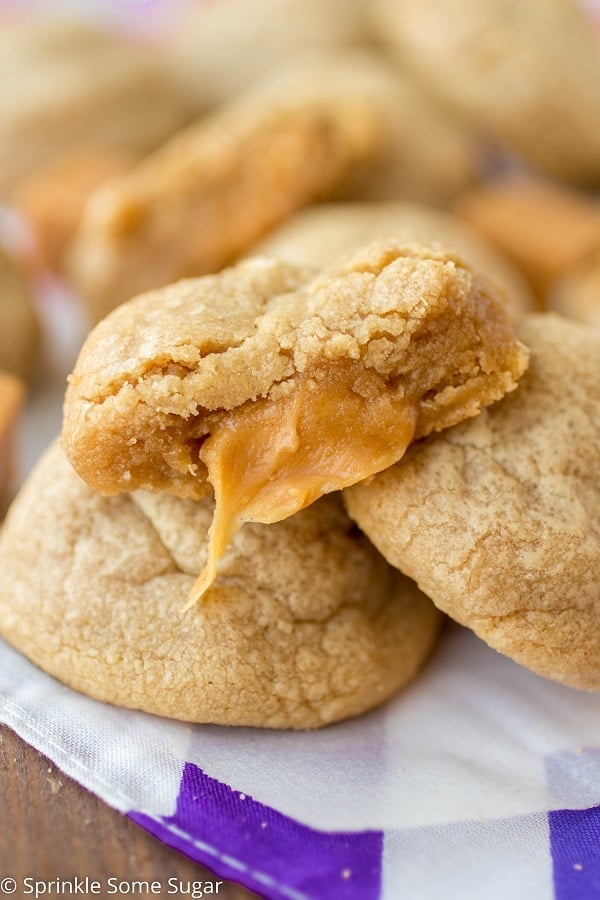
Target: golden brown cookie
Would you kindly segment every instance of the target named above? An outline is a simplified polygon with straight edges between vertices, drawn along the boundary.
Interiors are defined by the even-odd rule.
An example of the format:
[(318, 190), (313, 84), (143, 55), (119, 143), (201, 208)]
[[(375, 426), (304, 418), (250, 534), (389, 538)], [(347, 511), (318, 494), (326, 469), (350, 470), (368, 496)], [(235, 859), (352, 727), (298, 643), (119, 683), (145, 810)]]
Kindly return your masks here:
[(590, 197), (544, 179), (520, 176), (513, 176), (482, 184), (464, 193), (456, 202), (456, 212), (478, 230), (493, 244), (506, 254), (528, 279), (542, 307), (546, 304), (549, 289), (554, 282), (600, 247), (600, 205)]
[(15, 434), (20, 408), (24, 393), (24, 387), (19, 378), (0, 371), (0, 516), (3, 515), (13, 487), (16, 463), (15, 440)]
[(410, 200), (442, 206), (478, 177), (483, 167), (483, 149), (479, 134), (445, 109), (412, 76), (383, 58), (365, 51), (327, 56), (319, 65), (315, 59), (316, 77), (321, 84), (334, 77), (358, 94), (367, 95), (372, 108), (379, 115), (381, 135), (378, 151), (362, 177), (350, 186), (346, 194), (350, 199), (372, 201)]
[(143, 493), (105, 499), (81, 482), (56, 445), (47, 453), (13, 505), (0, 540), (0, 630), (5, 638), (46, 671), (78, 690), (104, 701), (188, 721), (276, 728), (312, 728), (355, 715), (383, 702), (412, 678), (433, 647), (441, 616), (413, 583), (390, 568), (345, 516), (338, 498), (326, 498), (283, 523), (273, 526), (250, 525), (235, 538), (223, 560), (222, 572), (203, 603), (182, 616), (181, 607), (205, 560), (212, 504)]
[(132, 169), (136, 158), (133, 154), (96, 145), (84, 144), (69, 150), (41, 166), (18, 181), (8, 199), (25, 217), (33, 229), (38, 249), (44, 263), (51, 269), (60, 270), (63, 266), (65, 253), (77, 229), (86, 202), (91, 193), (100, 185), (113, 177), (124, 174)]
[(117, 149), (144, 151), (156, 146), (189, 118), (189, 102), (160, 62), (156, 51), (145, 50), (106, 32), (81, 23), (38, 19), (26, 23), (0, 26), (0, 80), (5, 87), (0, 96), (0, 193), (9, 190), (20, 177), (73, 146), (86, 141)]
[(517, 329), (531, 349), (531, 364), (515, 392), (474, 419), (411, 448), (403, 461), (374, 478), (371, 483), (345, 491), (346, 508), (391, 564), (412, 577), (439, 608), (473, 630), (491, 646), (539, 674), (578, 688), (600, 690), (600, 334), (549, 313), (525, 318)]
[(422, 77), (425, 83), (454, 109), (489, 130), (511, 147), (524, 159), (554, 175), (580, 184), (599, 185), (600, 177), (600, 40), (578, 0), (543, 0), (539, 2), (507, 0), (375, 0), (375, 24), (382, 39), (389, 42), (403, 64)]
[(119, 184), (97, 193), (89, 202), (73, 251), (71, 274), (96, 318), (143, 290), (160, 287), (182, 277), (214, 273), (243, 253), (264, 234), (307, 203), (337, 195), (360, 197), (416, 197), (443, 202), (471, 181), (480, 163), (472, 140), (463, 129), (449, 123), (410, 84), (374, 55), (356, 53), (304, 59), (252, 88), (157, 151)]
[(66, 394), (63, 445), (75, 468), (91, 487), (108, 494), (142, 488), (199, 498), (213, 487), (217, 506), (206, 578), (198, 588), (199, 596), (215, 575), (217, 560), (242, 521), (278, 522), (322, 495), (358, 481), (399, 460), (411, 440), (461, 421), (514, 388), (527, 363), (526, 349), (516, 341), (503, 300), (493, 286), (477, 275), (450, 250), (391, 242), (371, 244), (313, 278), (297, 266), (257, 257), (217, 275), (183, 282), (137, 298), (113, 312), (87, 337)]
[(524, 278), (512, 265), (481, 236), (460, 219), (436, 209), (410, 203), (391, 202), (387, 203), (354, 203), (322, 204), (303, 210), (272, 232), (252, 249), (252, 253), (280, 258), (298, 265), (325, 266), (342, 253), (352, 251), (372, 240), (394, 237), (425, 243), (437, 241), (457, 249), (472, 266), (483, 273), (502, 288), (515, 318), (535, 308), (535, 302)]
[(87, 206), (73, 250), (71, 274), (96, 319), (143, 290), (160, 287), (183, 277), (218, 271), (270, 229), (301, 206), (333, 194), (373, 157), (383, 134), (380, 118), (365, 95), (355, 92), (344, 81), (330, 80), (324, 84), (317, 79), (305, 77), (305, 66), (256, 87), (184, 131), (140, 163), (130, 175), (94, 194)]
[(583, 261), (563, 276), (551, 289), (547, 298), (548, 307), (565, 316), (596, 328), (600, 330), (600, 253), (596, 253)]
[(262, 78), (269, 77), (296, 56), (314, 51), (330, 52), (343, 47), (359, 46), (368, 40), (363, 0), (220, 0), (192, 8), (182, 20), (169, 52), (173, 67), (201, 111), (217, 106)]
[(0, 370), (12, 372), (22, 377), (28, 377), (34, 373), (38, 359), (40, 340), (40, 328), (38, 318), (26, 278), (17, 263), (0, 248)]

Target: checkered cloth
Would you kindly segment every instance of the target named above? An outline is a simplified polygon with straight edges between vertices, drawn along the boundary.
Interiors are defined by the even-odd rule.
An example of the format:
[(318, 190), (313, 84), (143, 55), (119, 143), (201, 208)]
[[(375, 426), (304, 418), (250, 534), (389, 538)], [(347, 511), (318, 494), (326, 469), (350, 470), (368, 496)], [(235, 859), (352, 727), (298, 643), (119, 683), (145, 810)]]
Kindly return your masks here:
[(530, 673), (486, 647), (468, 632), (453, 626), (445, 633), (439, 650), (416, 682), (385, 707), (355, 720), (308, 733), (279, 732), (187, 725), (98, 703), (59, 684), (0, 641), (0, 718), (73, 778), (166, 843), (211, 868), (217, 875), (236, 880), (268, 898), (310, 898), (447, 900), (597, 900), (600, 896), (600, 698), (556, 685)]

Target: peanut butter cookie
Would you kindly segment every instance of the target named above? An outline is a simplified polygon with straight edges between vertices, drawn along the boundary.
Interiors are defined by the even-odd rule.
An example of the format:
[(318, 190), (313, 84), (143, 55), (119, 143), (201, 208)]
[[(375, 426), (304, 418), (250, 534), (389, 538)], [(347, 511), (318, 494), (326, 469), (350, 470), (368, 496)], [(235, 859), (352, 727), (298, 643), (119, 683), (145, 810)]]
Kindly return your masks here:
[(383, 135), (380, 117), (367, 96), (336, 80), (324, 83), (306, 75), (304, 66), (256, 87), (189, 128), (140, 163), (132, 173), (91, 196), (72, 249), (71, 276), (97, 320), (114, 307), (142, 291), (166, 285), (182, 277), (217, 272), (293, 211), (315, 200), (327, 198), (353, 177), (374, 155)]
[(0, 96), (0, 192), (5, 193), (24, 175), (75, 145), (87, 141), (122, 150), (146, 151), (159, 144), (189, 118), (189, 106), (180, 89), (157, 59), (157, 55), (91, 26), (61, 20), (51, 21), (38, 18), (26, 23), (0, 26), (0, 80), (5, 87)]
[(24, 393), (24, 387), (19, 378), (0, 371), (0, 517), (3, 516), (14, 485), (16, 463), (15, 432), (18, 421), (20, 408)]
[(589, 186), (600, 185), (600, 42), (590, 19), (576, 0), (544, 0), (540, 2), (505, 0), (376, 0), (374, 18), (381, 38), (391, 44), (402, 64), (423, 78), (432, 91), (454, 109), (490, 131), (516, 151), (525, 160), (560, 178)]
[(76, 689), (104, 701), (188, 721), (276, 728), (314, 728), (360, 713), (383, 702), (413, 677), (434, 645), (441, 616), (413, 583), (390, 568), (346, 517), (338, 497), (325, 499), (277, 526), (251, 525), (236, 536), (222, 561), (222, 572), (202, 605), (181, 616), (181, 607), (207, 555), (207, 533), (212, 513), (210, 498), (200, 502), (147, 493), (105, 498), (92, 491), (76, 475), (56, 445), (40, 463), (10, 510), (0, 543), (0, 629), (5, 638), (42, 668)]
[(439, 241), (457, 249), (472, 266), (483, 273), (502, 288), (515, 319), (535, 308), (535, 302), (526, 282), (518, 270), (514, 267), (480, 235), (458, 218), (439, 210), (411, 203), (391, 202), (387, 203), (355, 203), (321, 204), (302, 211), (276, 229), (252, 249), (252, 253), (280, 258), (298, 265), (326, 266), (341, 254), (355, 250), (369, 241), (392, 237), (426, 243)]
[(368, 40), (363, 0), (220, 0), (191, 8), (174, 37), (169, 52), (171, 63), (187, 90), (194, 98), (199, 111), (214, 108), (263, 78), (271, 76), (297, 56), (313, 51), (330, 52), (343, 47), (360, 46)]
[(217, 501), (207, 570), (195, 596), (199, 596), (216, 575), (216, 562), (242, 521), (276, 522), (288, 516), (327, 493), (356, 482), (395, 463), (412, 440), (461, 421), (514, 388), (527, 363), (527, 352), (514, 336), (504, 302), (490, 283), (479, 277), (449, 250), (388, 242), (372, 244), (311, 279), (304, 269), (258, 257), (217, 275), (183, 282), (139, 297), (117, 309), (93, 330), (80, 354), (66, 394), (63, 445), (74, 467), (90, 486), (108, 495), (141, 487), (199, 499), (213, 487)]
[(38, 359), (40, 343), (40, 325), (33, 301), (31, 292), (24, 274), (18, 264), (0, 248), (0, 370), (12, 372), (22, 377), (29, 377), (34, 373)]
[(272, 228), (304, 205), (337, 196), (373, 199), (407, 197), (443, 202), (472, 180), (480, 164), (474, 144), (465, 129), (448, 121), (410, 82), (377, 57), (359, 52), (306, 58), (255, 86), (173, 140), (142, 163), (129, 177), (91, 197), (73, 248), (71, 274), (96, 319), (143, 290), (162, 286), (183, 277), (213, 273), (236, 259)]
[(410, 449), (403, 461), (374, 478), (371, 483), (345, 491), (346, 508), (392, 565), (414, 578), (437, 606), (474, 631), (496, 649), (538, 673), (573, 687), (600, 690), (600, 481), (600, 334), (548, 313), (525, 318), (518, 330), (531, 349), (531, 364), (515, 392), (474, 419)]

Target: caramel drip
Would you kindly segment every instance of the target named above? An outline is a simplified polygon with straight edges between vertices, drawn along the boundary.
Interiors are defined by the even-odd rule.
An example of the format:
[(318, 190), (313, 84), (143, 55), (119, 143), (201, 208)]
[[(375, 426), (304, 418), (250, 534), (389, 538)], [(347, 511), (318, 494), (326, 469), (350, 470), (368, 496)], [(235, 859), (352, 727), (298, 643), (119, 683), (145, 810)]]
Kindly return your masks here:
[(196, 603), (210, 586), (217, 574), (217, 564), (233, 536), (245, 520), (268, 524), (277, 522), (303, 509), (324, 494), (352, 485), (388, 467), (400, 459), (414, 436), (418, 408), (416, 403), (395, 399), (389, 389), (383, 389), (380, 377), (360, 370), (360, 393), (356, 390), (359, 369), (351, 365), (319, 378), (300, 375), (290, 393), (277, 399), (262, 399), (244, 404), (220, 417), (200, 453), (215, 493), (215, 513), (209, 534), (208, 563), (191, 590), (185, 610)]

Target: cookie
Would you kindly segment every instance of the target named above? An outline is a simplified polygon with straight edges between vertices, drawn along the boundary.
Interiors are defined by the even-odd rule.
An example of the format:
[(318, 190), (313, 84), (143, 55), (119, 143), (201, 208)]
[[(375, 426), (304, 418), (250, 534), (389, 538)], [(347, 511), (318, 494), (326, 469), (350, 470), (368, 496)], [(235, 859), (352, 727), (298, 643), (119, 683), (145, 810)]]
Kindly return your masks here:
[(56, 445), (45, 456), (11, 508), (0, 542), (0, 630), (6, 639), (54, 677), (100, 700), (186, 721), (277, 728), (313, 728), (356, 715), (384, 701), (414, 677), (435, 643), (441, 616), (413, 583), (389, 567), (346, 517), (338, 498), (327, 498), (276, 526), (250, 525), (234, 539), (223, 561), (223, 570), (201, 606), (180, 614), (188, 592), (205, 561), (211, 510), (211, 499), (199, 502), (143, 493), (105, 499), (88, 488), (75, 474)]
[(41, 166), (17, 182), (9, 197), (10, 201), (28, 221), (33, 230), (37, 248), (45, 265), (51, 269), (58, 271), (62, 269), (66, 251), (77, 229), (86, 202), (93, 190), (106, 181), (130, 171), (136, 158), (133, 154), (104, 147), (85, 144), (69, 150)]
[(368, 201), (410, 200), (444, 206), (460, 191), (478, 178), (484, 166), (484, 153), (479, 133), (448, 112), (427, 92), (413, 76), (380, 56), (356, 52), (328, 56), (320, 65), (317, 77), (321, 84), (334, 77), (342, 81), (357, 94), (363, 93), (369, 97), (371, 106), (380, 118), (381, 138), (377, 152), (362, 178), (356, 180), (345, 194), (348, 199)]
[(590, 186), (600, 184), (600, 53), (600, 42), (590, 19), (576, 0), (547, 0), (525, 4), (519, 0), (404, 0), (378, 0), (373, 4), (374, 24), (381, 38), (389, 43), (403, 65), (420, 76), (438, 97), (510, 146), (521, 158), (559, 178)]
[(221, 0), (217, 3), (204, 4), (184, 17), (169, 50), (172, 66), (195, 101), (199, 112), (214, 108), (263, 78), (270, 76), (296, 56), (313, 51), (332, 51), (342, 47), (360, 46), (369, 39), (362, 0)]
[(344, 495), (351, 516), (392, 564), (413, 578), (438, 607), (473, 630), (491, 646), (535, 672), (573, 687), (600, 690), (600, 399), (600, 334), (552, 314), (540, 314), (525, 318), (517, 330), (532, 350), (530, 365), (515, 392), (470, 421), (414, 446), (400, 463), (375, 477), (370, 484), (350, 488)]
[(90, 486), (106, 495), (141, 488), (200, 498), (213, 487), (217, 503), (207, 570), (195, 596), (199, 597), (216, 574), (216, 562), (242, 521), (278, 522), (321, 496), (384, 469), (401, 457), (411, 440), (461, 421), (514, 388), (527, 363), (527, 352), (514, 336), (504, 302), (491, 284), (468, 268), (451, 250), (390, 242), (371, 244), (312, 278), (302, 268), (259, 257), (216, 275), (182, 282), (137, 298), (114, 311), (88, 337), (70, 380), (64, 407), (63, 445), (74, 467)]
[(52, 22), (38, 19), (24, 24), (0, 27), (0, 76), (3, 84), (11, 86), (0, 95), (0, 192), (5, 193), (23, 176), (57, 155), (86, 140), (110, 148), (143, 152), (157, 145), (185, 122), (190, 115), (189, 103), (172, 77), (161, 64), (155, 51), (145, 50), (108, 33), (83, 24), (58, 20)]
[(541, 306), (545, 306), (549, 290), (554, 282), (600, 247), (600, 206), (592, 198), (546, 180), (520, 176), (495, 180), (478, 186), (464, 193), (457, 201), (455, 210), (518, 266), (530, 282)]
[(162, 286), (186, 276), (216, 272), (294, 211), (312, 201), (328, 197), (352, 177), (374, 155), (382, 134), (380, 118), (366, 95), (354, 92), (346, 83), (329, 80), (326, 84), (305, 76), (304, 66), (250, 90), (206, 119), (202, 119), (141, 162), (130, 175), (94, 194), (87, 206), (72, 250), (71, 275), (96, 319), (143, 290)]
[(551, 288), (547, 300), (548, 307), (563, 315), (600, 330), (600, 253), (596, 253), (582, 262), (570, 271)]
[(438, 241), (456, 248), (473, 267), (482, 272), (502, 289), (513, 314), (517, 318), (535, 307), (535, 302), (525, 280), (513, 266), (481, 236), (458, 218), (438, 210), (415, 204), (414, 203), (346, 203), (318, 205), (302, 211), (273, 231), (252, 249), (252, 253), (280, 258), (298, 265), (325, 266), (342, 253), (351, 251), (372, 240), (393, 236), (425, 242)]
[(0, 515), (3, 515), (13, 487), (16, 465), (15, 434), (20, 408), (24, 393), (24, 387), (19, 378), (4, 372), (0, 372)]
[(26, 278), (16, 262), (0, 248), (0, 370), (14, 373), (22, 377), (28, 377), (34, 374), (38, 360), (40, 345), (40, 325)]

